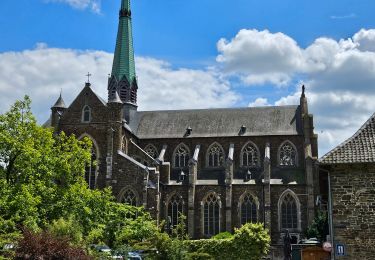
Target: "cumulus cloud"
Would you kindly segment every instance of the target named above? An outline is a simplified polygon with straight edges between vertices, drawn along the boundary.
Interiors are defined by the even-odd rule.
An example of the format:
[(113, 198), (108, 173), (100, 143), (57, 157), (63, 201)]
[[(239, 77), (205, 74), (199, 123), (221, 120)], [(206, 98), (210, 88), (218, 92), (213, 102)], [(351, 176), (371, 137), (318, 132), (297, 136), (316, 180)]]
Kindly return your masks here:
[(271, 106), (270, 105), (267, 98), (257, 98), (255, 101), (248, 104), (249, 107), (267, 106)]
[(85, 9), (89, 9), (93, 12), (96, 13), (100, 13), (101, 11), (101, 0), (44, 0), (47, 2), (56, 2), (68, 4), (70, 6), (74, 8), (83, 10)]
[[(242, 30), (231, 40), (221, 39), (218, 43), (219, 54), (216, 59), (225, 72), (231, 75), (236, 75), (245, 84), (250, 86), (270, 83), (277, 86), (288, 85), (302, 79), (307, 87), (310, 110), (315, 116), (317, 131), (320, 135), (320, 150), (322, 154), (352, 135), (360, 126), (375, 110), (375, 58), (375, 30), (362, 29), (350, 38), (337, 40), (324, 37), (318, 38), (310, 45), (302, 49), (293, 39), (283, 33), (272, 33), (268, 31)], [(276, 101), (274, 105), (298, 104), (300, 95), (300, 84), (293, 93)], [(260, 99), (250, 104), (253, 105), (264, 102), (264, 100)]]
[[(61, 90), (66, 103), (69, 104), (83, 88), (87, 72), (92, 74), (91, 80), (94, 91), (103, 98), (107, 98), (107, 77), (112, 65), (113, 54), (101, 51), (85, 51), (66, 49), (50, 48), (44, 44), (39, 44), (35, 49), (18, 52), (10, 52), (0, 53), (0, 113), (4, 112), (16, 99), (20, 99), (26, 94), (30, 95), (33, 101), (33, 110), (41, 124), (49, 117), (50, 108), (56, 100)], [(217, 72), (210, 70), (172, 69), (170, 65), (165, 61), (149, 58), (137, 57), (137, 70), (139, 78), (139, 105), (141, 110), (223, 107), (231, 106), (239, 98), (230, 88), (229, 83), (220, 77)]]

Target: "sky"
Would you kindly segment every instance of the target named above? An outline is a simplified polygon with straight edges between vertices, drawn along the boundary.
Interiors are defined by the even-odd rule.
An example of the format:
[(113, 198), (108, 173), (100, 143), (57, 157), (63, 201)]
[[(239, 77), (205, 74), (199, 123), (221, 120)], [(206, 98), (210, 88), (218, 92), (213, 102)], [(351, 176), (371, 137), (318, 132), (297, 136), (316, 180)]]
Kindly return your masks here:
[[(352, 135), (375, 111), (375, 15), (375, 0), (317, 0), (311, 1), (281, 0), (132, 0), (133, 34), (137, 73), (139, 80), (138, 104), (140, 110), (261, 106), (298, 104), (301, 91), (301, 85), (305, 83), (310, 113), (314, 114), (315, 131), (319, 136), (319, 156), (323, 155)], [(111, 69), (116, 37), (120, 0), (0, 0), (0, 113), (5, 112), (13, 102), (27, 94), (33, 99), (32, 109), (41, 124), (49, 117), (50, 109), (61, 91), (66, 103), (70, 104), (83, 87), (88, 71), (92, 74), (92, 87), (101, 97), (106, 98), (107, 76)]]

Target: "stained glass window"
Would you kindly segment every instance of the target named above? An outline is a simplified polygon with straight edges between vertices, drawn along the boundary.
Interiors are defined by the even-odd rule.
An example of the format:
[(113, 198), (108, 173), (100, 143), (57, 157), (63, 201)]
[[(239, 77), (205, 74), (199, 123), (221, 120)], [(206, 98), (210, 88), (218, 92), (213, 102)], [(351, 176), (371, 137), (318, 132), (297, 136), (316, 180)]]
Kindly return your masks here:
[(129, 189), (125, 191), (122, 198), (121, 202), (127, 204), (131, 206), (137, 206), (137, 198), (135, 194), (132, 190)]
[(158, 153), (157, 149), (152, 145), (150, 144), (146, 146), (145, 151), (148, 155), (155, 159), (156, 157), (157, 159)]

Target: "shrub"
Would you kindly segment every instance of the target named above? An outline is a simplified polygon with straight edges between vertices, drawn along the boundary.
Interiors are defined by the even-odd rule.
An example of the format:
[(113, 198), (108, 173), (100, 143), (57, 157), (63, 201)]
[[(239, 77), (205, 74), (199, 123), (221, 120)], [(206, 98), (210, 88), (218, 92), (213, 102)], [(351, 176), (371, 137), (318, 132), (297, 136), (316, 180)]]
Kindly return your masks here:
[(93, 259), (87, 255), (84, 249), (77, 247), (71, 246), (68, 238), (57, 238), (50, 233), (45, 231), (39, 233), (35, 233), (29, 230), (25, 229), (23, 233), (23, 238), (18, 241), (18, 245), (16, 251), (16, 255), (15, 259), (80, 259), (84, 260), (89, 259)]
[(222, 232), (212, 237), (212, 239), (226, 239), (231, 238), (234, 236), (229, 232)]
[[(215, 259), (234, 259), (259, 260), (268, 253), (270, 244), (270, 238), (267, 231), (263, 228), (262, 224), (255, 224), (249, 223), (236, 230), (234, 235), (228, 238), (218, 239), (218, 238), (184, 241), (185, 246), (187, 247), (189, 252), (195, 252), (208, 254)], [(227, 234), (219, 236), (229, 236)]]
[(186, 256), (186, 260), (213, 260), (214, 258), (208, 254), (206, 253), (195, 252), (191, 253), (188, 253)]

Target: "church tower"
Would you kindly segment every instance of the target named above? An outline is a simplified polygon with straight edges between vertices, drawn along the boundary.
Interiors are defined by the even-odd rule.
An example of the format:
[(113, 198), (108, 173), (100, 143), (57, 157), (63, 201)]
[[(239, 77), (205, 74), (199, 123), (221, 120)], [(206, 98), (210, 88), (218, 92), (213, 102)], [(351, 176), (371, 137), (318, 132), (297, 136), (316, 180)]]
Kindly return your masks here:
[(136, 110), (137, 104), (137, 80), (135, 70), (135, 65), (133, 45), (130, 0), (121, 0), (121, 8), (119, 14), (119, 24), (114, 57), (112, 69), (108, 84), (108, 99), (110, 100), (114, 99), (117, 93), (121, 100), (125, 105), (125, 110)]

